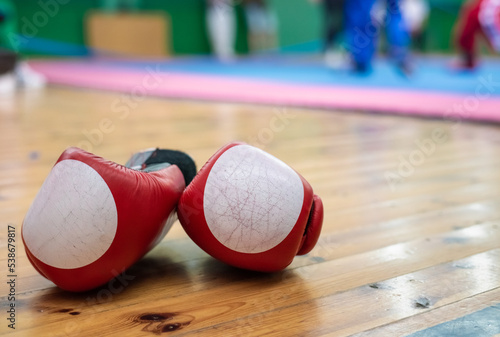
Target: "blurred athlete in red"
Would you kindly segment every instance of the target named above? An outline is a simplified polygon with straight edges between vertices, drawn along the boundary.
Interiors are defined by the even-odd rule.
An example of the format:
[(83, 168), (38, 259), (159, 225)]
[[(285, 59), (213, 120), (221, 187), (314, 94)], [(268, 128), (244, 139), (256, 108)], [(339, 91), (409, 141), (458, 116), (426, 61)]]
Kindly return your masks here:
[(457, 31), (456, 42), (462, 58), (458, 67), (466, 69), (473, 69), (477, 64), (477, 56), (476, 43), (478, 36), (484, 36), (490, 47), (497, 52), (500, 52), (500, 0), (471, 0), (464, 5), (459, 16), (459, 21), (457, 25)]

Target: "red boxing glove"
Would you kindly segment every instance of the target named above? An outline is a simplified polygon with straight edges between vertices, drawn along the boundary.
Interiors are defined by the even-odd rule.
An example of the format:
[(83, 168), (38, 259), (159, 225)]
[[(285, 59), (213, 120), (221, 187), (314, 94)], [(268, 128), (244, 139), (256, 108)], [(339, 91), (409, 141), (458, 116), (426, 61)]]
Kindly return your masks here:
[[(176, 219), (175, 207), (186, 185), (185, 178), (189, 181), (196, 170), (194, 163), (188, 156), (177, 151), (153, 150), (136, 154), (129, 163), (144, 171), (153, 171), (148, 173), (128, 168), (106, 160), (77, 148), (68, 148), (59, 158), (32, 204), (23, 222), (22, 235), (28, 258), (37, 271), (63, 289), (73, 291), (86, 291), (106, 283), (124, 271), (160, 242)], [(185, 170), (181, 171), (177, 165), (170, 165), (164, 155), (168, 153), (183, 157)]]
[(178, 208), (179, 219), (186, 232), (196, 244), (213, 257), (236, 267), (259, 271), (270, 272), (285, 269), (292, 261), (294, 256), (308, 253), (315, 245), (319, 237), (323, 219), (323, 206), (320, 198), (313, 194), (312, 188), (306, 180), (283, 162), (261, 150), (242, 143), (232, 143), (221, 148), (204, 166), (183, 193)]

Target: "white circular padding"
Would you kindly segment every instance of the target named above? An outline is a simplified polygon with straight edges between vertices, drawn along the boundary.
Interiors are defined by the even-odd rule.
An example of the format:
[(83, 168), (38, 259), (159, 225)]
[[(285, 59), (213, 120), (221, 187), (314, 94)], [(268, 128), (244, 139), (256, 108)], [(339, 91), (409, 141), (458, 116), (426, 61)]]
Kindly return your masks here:
[(259, 253), (271, 249), (282, 242), (289, 234), (295, 225), (300, 214), (304, 198), (304, 188), (299, 175), (283, 162), (259, 149), (248, 145), (237, 145), (224, 152), (215, 163), (207, 178), (204, 194), (204, 212), (208, 227), (217, 240), (225, 246), (235, 251), (243, 253)]
[(28, 249), (36, 258), (48, 265), (63, 269), (71, 269), (83, 267), (99, 259), (110, 247), (116, 234), (118, 220), (115, 202), (109, 187), (100, 175), (92, 168), (86, 164), (75, 160), (63, 160), (55, 165), (40, 190), (26, 216), (23, 226), (23, 236)]

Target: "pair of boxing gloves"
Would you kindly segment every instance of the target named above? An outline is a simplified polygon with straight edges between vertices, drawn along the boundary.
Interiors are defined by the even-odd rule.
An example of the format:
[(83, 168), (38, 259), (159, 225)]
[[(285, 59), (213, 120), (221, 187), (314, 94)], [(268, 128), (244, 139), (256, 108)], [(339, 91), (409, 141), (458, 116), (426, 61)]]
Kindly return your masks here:
[(320, 234), (323, 218), (323, 206), (320, 198), (314, 194), (310, 184), (286, 164), (262, 150), (243, 143), (230, 143), (213, 155), (196, 175), (196, 165), (189, 156), (179, 151), (163, 150), (148, 150), (135, 154), (124, 167), (77, 148), (69, 148), (59, 158), (33, 202), (23, 222), (22, 235), (28, 259), (39, 273), (63, 289), (73, 291), (89, 290), (104, 284), (123, 272), (160, 242), (177, 218), (191, 239), (206, 252), (215, 258), (235, 267), (264, 272), (278, 271), (287, 267), (296, 255), (306, 254), (314, 247)]

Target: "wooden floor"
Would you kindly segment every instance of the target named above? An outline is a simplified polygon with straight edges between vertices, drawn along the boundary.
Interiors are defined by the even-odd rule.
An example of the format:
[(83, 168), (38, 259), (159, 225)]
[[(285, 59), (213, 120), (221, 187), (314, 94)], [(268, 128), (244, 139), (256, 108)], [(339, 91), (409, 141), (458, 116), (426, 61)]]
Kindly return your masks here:
[[(500, 304), (500, 126), (355, 113), (304, 110), (292, 108), (132, 98), (121, 94), (53, 88), (40, 92), (22, 92), (11, 98), (0, 97), (0, 260), (2, 303), (0, 333), (12, 336), (290, 336), (404, 336)], [(286, 162), (306, 178), (326, 204), (324, 228), (318, 244), (310, 254), (298, 258), (283, 272), (268, 275), (239, 270), (215, 261), (190, 241), (178, 222), (161, 244), (128, 271), (118, 287), (103, 287), (83, 294), (67, 293), (39, 275), (27, 261), (20, 235), (23, 218), (32, 200), (61, 152), (68, 146), (78, 145), (110, 160), (124, 163), (133, 152), (153, 146), (183, 150), (192, 155), (199, 167), (221, 146), (233, 140), (246, 141), (267, 151)], [(9, 328), (7, 249), (8, 225), (16, 229), (15, 330)]]

